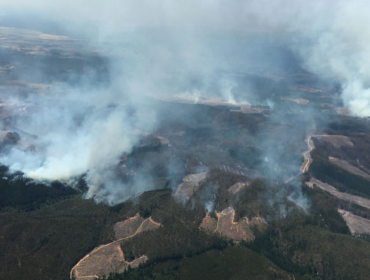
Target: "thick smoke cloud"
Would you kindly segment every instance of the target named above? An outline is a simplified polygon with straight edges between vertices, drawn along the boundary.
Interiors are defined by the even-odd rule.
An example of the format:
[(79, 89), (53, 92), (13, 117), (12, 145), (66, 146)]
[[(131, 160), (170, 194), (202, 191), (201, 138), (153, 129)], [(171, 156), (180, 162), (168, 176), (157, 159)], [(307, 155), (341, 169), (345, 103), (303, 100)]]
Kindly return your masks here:
[(370, 115), (369, 74), (370, 74), (369, 61), (369, 16), (370, 8), (365, 1), (359, 1), (324, 1), (312, 16), (312, 24), (309, 20), (304, 21), (305, 27), (298, 28), (292, 27), (290, 28), (299, 32), (303, 30), (296, 42), (294, 47), (301, 56), (305, 63), (306, 68), (324, 78), (330, 79), (342, 85), (342, 96), (344, 105), (348, 108), (353, 115), (363, 117)]
[[(87, 1), (83, 0), (77, 1), (30, 1), (17, 0), (0, 2), (1, 15), (17, 15), (25, 21), (40, 16), (54, 19), (66, 30), (80, 30), (82, 34), (89, 35), (89, 40), (100, 41), (114, 38), (118, 41), (123, 36), (127, 40), (134, 40), (135, 44), (146, 45), (141, 54), (142, 58), (150, 61), (150, 65), (155, 68), (150, 73), (162, 74), (177, 70), (183, 67), (182, 72), (202, 77), (205, 84), (216, 69), (231, 70), (237, 71), (238, 67), (246, 67), (224, 55), (236, 50), (227, 47), (218, 52), (209, 50), (220, 48), (211, 41), (214, 34), (232, 35), (249, 32), (273, 32), (280, 34), (280, 38), (300, 55), (306, 68), (322, 77), (329, 78), (342, 85), (344, 105), (349, 108), (352, 114), (358, 116), (368, 116), (370, 107), (368, 85), (369, 69), (368, 40), (369, 7), (364, 0), (352, 1), (230, 1), (155, 1)], [(90, 29), (90, 33), (85, 32), (84, 28)], [(239, 43), (234, 41), (233, 48)], [(149, 65), (144, 62), (141, 67)], [(224, 41), (230, 39), (225, 37)]]
[(286, 46), (300, 56), (306, 69), (334, 82), (342, 85), (343, 104), (356, 116), (370, 116), (369, 64), (369, 8), (365, 1), (254, 1), (190, 0), (172, 1), (168, 0), (154, 1), (95, 1), (51, 1), (39, 0), (33, 1), (16, 0), (12, 1), (0, 1), (0, 17), (14, 23), (18, 21), (37, 26), (37, 22), (52, 21), (58, 32), (82, 38), (110, 59), (111, 85), (103, 90), (91, 90), (89, 78), (83, 83), (62, 91), (70, 93), (61, 98), (56, 90), (46, 101), (33, 96), (19, 102), (37, 104), (42, 110), (35, 114), (30, 121), (20, 121), (16, 126), (40, 137), (43, 143), (42, 152), (34, 154), (16, 149), (0, 161), (15, 170), (21, 170), (29, 177), (41, 180), (60, 180), (68, 182), (84, 173), (89, 187), (88, 197), (94, 196), (112, 203), (126, 199), (116, 194), (117, 184), (113, 170), (123, 154), (129, 153), (138, 141), (140, 133), (153, 131), (157, 127), (156, 118), (149, 105), (144, 102), (148, 96), (154, 97), (183, 96), (197, 100), (203, 96), (220, 97), (231, 103), (254, 103), (253, 88), (243, 85), (246, 92), (237, 91), (238, 85), (236, 74), (247, 71), (255, 59), (264, 60), (266, 67), (284, 67), (283, 58), (272, 55), (264, 43), (256, 44), (251, 34), (263, 33), (268, 34), (269, 44)]

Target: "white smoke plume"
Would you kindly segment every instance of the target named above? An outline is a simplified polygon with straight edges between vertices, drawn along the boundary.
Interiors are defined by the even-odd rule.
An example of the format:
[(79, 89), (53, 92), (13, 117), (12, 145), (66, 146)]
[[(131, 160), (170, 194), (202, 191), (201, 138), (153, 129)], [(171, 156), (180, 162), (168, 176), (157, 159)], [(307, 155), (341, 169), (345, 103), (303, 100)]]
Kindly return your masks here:
[[(134, 130), (149, 132), (156, 128), (155, 116), (150, 116), (147, 108), (142, 113), (141, 101), (150, 96), (190, 93), (197, 96), (217, 94), (232, 103), (242, 100), (243, 104), (249, 101), (235, 94), (234, 90), (239, 85), (229, 76), (249, 68), (248, 58), (244, 53), (248, 47), (248, 39), (243, 39), (243, 35), (261, 32), (275, 34), (276, 43), (287, 45), (300, 55), (304, 65), (308, 70), (342, 85), (342, 101), (354, 116), (370, 116), (370, 16), (370, 7), (365, 0), (347, 1), (290, 1), (194, 0), (124, 1), (114, 0), (109, 1), (93, 0), (66, 1), (42, 0), (30, 1), (20, 0), (6, 1), (0, 0), (0, 17), (13, 17), (22, 22), (33, 21), (42, 18), (54, 21), (69, 34), (80, 34), (91, 45), (98, 48), (111, 59), (112, 84), (108, 89), (92, 91), (83, 85), (66, 91), (71, 92), (62, 98), (55, 95), (50, 97), (50, 104), (69, 102), (82, 104), (75, 107), (69, 104), (57, 105), (52, 109), (42, 110), (33, 117), (31, 122), (16, 124), (22, 129), (41, 138), (44, 144), (42, 154), (36, 155), (16, 149), (9, 155), (0, 159), (2, 163), (8, 165), (14, 170), (21, 170), (29, 177), (42, 180), (70, 180), (85, 173), (89, 189), (88, 196), (104, 196), (104, 191), (115, 189), (110, 168), (118, 163), (122, 154), (130, 152), (139, 139)], [(128, 115), (124, 106), (132, 108), (141, 114)], [(82, 113), (83, 121), (77, 126), (73, 120)], [(261, 56), (269, 57), (269, 53), (261, 51)], [(116, 107), (107, 109), (108, 105), (113, 103)], [(44, 102), (37, 99), (30, 102), (37, 103)]]
[[(238, 33), (259, 32), (275, 32), (300, 55), (306, 68), (322, 77), (329, 78), (342, 85), (344, 105), (356, 116), (369, 116), (369, 47), (369, 16), (370, 8), (365, 0), (347, 1), (343, 0), (335, 1), (328, 0), (320, 1), (265, 1), (243, 0), (225, 1), (221, 0), (207, 1), (175, 1), (163, 0), (154, 2), (150, 1), (102, 1), (98, 0), (62, 1), (47, 1), (43, 0), (33, 1), (17, 0), (13, 1), (0, 1), (0, 8), (2, 15), (40, 15), (58, 20), (65, 28), (70, 30), (89, 25), (93, 32), (88, 33), (89, 39), (97, 42), (115, 38), (118, 42), (125, 31), (129, 41), (135, 36), (133, 43), (142, 51), (142, 60), (154, 60), (149, 64), (143, 61), (142, 68), (150, 64), (153, 69), (150, 75), (164, 75), (168, 72), (177, 71), (181, 74), (198, 75), (207, 85), (207, 79), (211, 79), (215, 69), (225, 69), (235, 71), (247, 66), (241, 57), (239, 62), (227, 56), (231, 50), (223, 50), (219, 53), (212, 51), (220, 47), (220, 41), (215, 46), (210, 38), (211, 34), (227, 34), (232, 36)], [(139, 30), (150, 30), (157, 34), (156, 41), (146, 35), (132, 36)]]

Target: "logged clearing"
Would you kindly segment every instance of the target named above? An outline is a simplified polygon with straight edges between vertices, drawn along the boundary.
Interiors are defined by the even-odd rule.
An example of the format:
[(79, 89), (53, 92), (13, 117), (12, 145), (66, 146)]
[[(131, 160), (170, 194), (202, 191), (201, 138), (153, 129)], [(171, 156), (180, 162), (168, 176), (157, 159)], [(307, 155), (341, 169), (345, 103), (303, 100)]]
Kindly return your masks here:
[(352, 234), (369, 234), (370, 232), (370, 220), (361, 217), (344, 210), (338, 209), (338, 211), (342, 216), (350, 230)]
[(224, 172), (236, 175), (243, 176), (250, 178), (256, 178), (261, 177), (261, 174), (257, 171), (246, 168), (237, 167), (229, 165), (219, 164), (216, 165), (212, 168), (218, 169)]
[(294, 86), (289, 86), (289, 88), (290, 90), (299, 91), (310, 93), (323, 93), (324, 91), (320, 89), (310, 87), (301, 85), (296, 85)]
[(89, 280), (94, 279), (98, 279), (103, 277), (107, 277), (110, 273), (116, 272), (120, 273), (125, 271), (130, 266), (133, 268), (137, 267), (148, 259), (146, 256), (142, 256), (130, 262), (126, 261), (120, 245), (122, 241), (129, 239), (142, 232), (150, 230), (154, 230), (161, 226), (161, 224), (154, 222), (150, 217), (146, 219), (141, 218), (138, 213), (136, 215), (122, 222), (116, 223), (113, 228), (117, 240), (111, 243), (104, 245), (102, 245), (96, 248), (77, 263), (72, 269), (70, 273), (71, 278), (74, 276), (76, 280), (80, 280), (85, 279)]
[(258, 108), (254, 108), (249, 106), (243, 105), (242, 107), (241, 105), (239, 109), (232, 109), (229, 111), (233, 112), (237, 112), (245, 114), (254, 114), (263, 113), (263, 111), (262, 110)]
[(361, 177), (369, 181), (370, 181), (370, 175), (366, 173), (360, 169), (354, 166), (348, 162), (347, 161), (332, 157), (329, 157), (330, 162), (339, 167), (347, 171), (348, 172)]
[(217, 228), (217, 223), (216, 219), (212, 218), (207, 212), (205, 217), (204, 217), (200, 226), (200, 228), (205, 230), (209, 232), (214, 232)]
[(238, 182), (228, 188), (228, 191), (233, 194), (235, 195), (237, 193), (244, 188), (249, 185), (249, 182), (244, 183), (242, 182)]
[(362, 197), (349, 194), (338, 191), (336, 188), (328, 184), (322, 182), (314, 178), (310, 178), (312, 179), (308, 182), (306, 182), (306, 185), (311, 188), (315, 185), (319, 188), (323, 190), (328, 192), (334, 196), (340, 199), (351, 202), (366, 208), (370, 210), (370, 200)]
[(184, 200), (188, 200), (202, 183), (206, 180), (207, 175), (206, 171), (202, 173), (189, 175), (183, 178), (183, 183), (180, 184), (175, 194), (176, 197), (181, 199)]
[(208, 214), (206, 216), (202, 221), (200, 228), (213, 233), (218, 233), (221, 235), (231, 239), (236, 242), (239, 242), (243, 240), (248, 242), (253, 241), (255, 237), (250, 227), (253, 226), (260, 226), (266, 223), (261, 218), (257, 217), (253, 218), (250, 222), (246, 216), (238, 222), (234, 222), (235, 215), (235, 211), (232, 207), (228, 207), (219, 213), (215, 211), (217, 217), (217, 221)]
[(339, 135), (318, 135), (313, 137), (317, 138), (320, 141), (324, 142), (329, 143), (338, 148), (343, 147), (353, 147), (354, 145), (347, 136)]
[(39, 38), (46, 40), (70, 40), (72, 39), (67, 36), (56, 35), (46, 34), (43, 33), (39, 35)]
[(309, 100), (305, 99), (295, 99), (282, 97), (281, 100), (285, 100), (294, 102), (298, 104), (302, 104), (305, 105), (309, 103)]
[(126, 238), (134, 234), (143, 222), (145, 220), (138, 215), (140, 214), (136, 214), (135, 216), (128, 219), (122, 222), (119, 222), (114, 225), (113, 228), (116, 240)]

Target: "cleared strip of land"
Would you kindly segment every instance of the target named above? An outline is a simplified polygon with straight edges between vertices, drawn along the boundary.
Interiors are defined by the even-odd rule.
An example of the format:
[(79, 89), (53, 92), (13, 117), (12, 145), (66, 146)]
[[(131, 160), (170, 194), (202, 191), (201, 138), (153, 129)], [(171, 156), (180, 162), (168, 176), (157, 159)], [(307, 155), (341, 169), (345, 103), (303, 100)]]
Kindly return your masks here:
[(370, 181), (370, 175), (353, 165), (348, 162), (347, 161), (332, 157), (329, 157), (330, 162), (339, 167), (347, 171), (348, 172), (361, 177), (369, 181)]
[(347, 211), (342, 210), (338, 210), (338, 211), (342, 216), (350, 230), (352, 234), (365, 234), (370, 233), (370, 220), (361, 217), (353, 214)]
[(264, 226), (265, 224), (264, 220), (259, 217), (255, 217), (250, 220), (246, 217), (245, 217), (237, 222), (235, 222), (235, 209), (229, 207), (220, 212), (214, 211), (218, 219), (212, 218), (208, 213), (202, 221), (200, 228), (205, 230), (211, 233), (217, 233), (221, 235), (231, 239), (236, 242), (239, 242), (243, 240), (249, 242), (253, 241), (255, 237), (251, 228), (252, 226), (259, 227)]
[(146, 256), (142, 256), (130, 262), (126, 260), (120, 246), (121, 242), (131, 238), (142, 232), (155, 229), (161, 226), (159, 223), (154, 222), (151, 217), (144, 219), (137, 215), (115, 225), (114, 230), (117, 240), (108, 244), (102, 245), (96, 248), (79, 261), (72, 269), (70, 273), (71, 279), (73, 276), (78, 280), (93, 280), (108, 276), (111, 273), (117, 272), (120, 273), (126, 270), (130, 266), (133, 268), (137, 267), (141, 263), (145, 262), (148, 258)]
[(328, 184), (322, 182), (312, 177), (310, 181), (306, 183), (307, 186), (313, 188), (314, 185), (323, 190), (328, 192), (334, 196), (345, 201), (348, 201), (356, 204), (368, 209), (370, 209), (370, 200), (362, 197), (349, 194), (338, 191), (336, 188)]

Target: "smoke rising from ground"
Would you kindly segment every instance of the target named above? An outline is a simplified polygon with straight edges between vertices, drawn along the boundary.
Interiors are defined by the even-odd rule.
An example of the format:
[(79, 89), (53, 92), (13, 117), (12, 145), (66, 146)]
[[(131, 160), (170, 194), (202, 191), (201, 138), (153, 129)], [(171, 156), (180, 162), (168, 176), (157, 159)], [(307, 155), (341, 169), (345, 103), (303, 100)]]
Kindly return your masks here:
[[(245, 68), (245, 60), (240, 56), (243, 52), (237, 48), (245, 48), (246, 44), (235, 39), (237, 35), (250, 32), (274, 32), (282, 44), (287, 44), (300, 55), (305, 67), (312, 72), (341, 84), (343, 91), (343, 101), (354, 116), (369, 116), (369, 95), (368, 91), (369, 63), (368, 38), (369, 8), (365, 1), (309, 1), (225, 1), (179, 1), (175, 2), (163, 0), (155, 3), (148, 1), (112, 1), (106, 2), (81, 0), (76, 3), (71, 1), (61, 3), (56, 1), (29, 1), (17, 0), (10, 3), (3, 1), (0, 5), (3, 16), (9, 14), (21, 16), (27, 15), (33, 19), (40, 15), (44, 18), (53, 18), (67, 31), (79, 29), (93, 41), (116, 40), (113, 48), (118, 52), (123, 49), (116, 47), (128, 42), (137, 50), (130, 49), (129, 57), (134, 59), (141, 71), (147, 66), (151, 67), (149, 80), (158, 79), (155, 75), (164, 75), (169, 72), (178, 71), (187, 79), (186, 75), (193, 75), (201, 79), (203, 83), (201, 90), (209, 90), (209, 80), (213, 80), (216, 70), (235, 71)], [(82, 31), (88, 26), (94, 31), (87, 34)], [(138, 61), (138, 54), (144, 61)], [(215, 34), (225, 36), (216, 38)], [(235, 100), (226, 93), (230, 100)], [(125, 42), (120, 41), (123, 37)]]
[[(141, 133), (154, 131), (158, 126), (156, 115), (151, 110), (155, 105), (145, 103), (147, 97), (185, 96), (196, 101), (205, 96), (222, 98), (233, 104), (261, 103), (267, 104), (271, 101), (254, 96), (254, 86), (247, 84), (238, 84), (238, 74), (248, 72), (257, 60), (267, 69), (285, 67), (284, 57), (279, 53), (274, 53), (268, 46), (272, 45), (292, 50), (302, 61), (305, 69), (342, 86), (342, 97), (344, 105), (356, 116), (370, 116), (369, 64), (369, 8), (365, 1), (267, 1), (165, 1), (62, 1), (0, 1), (0, 17), (14, 17), (13, 22), (38, 24), (36, 19), (52, 20), (62, 33), (80, 36), (110, 60), (110, 86), (102, 90), (91, 90), (89, 78), (63, 91), (70, 92), (61, 98), (59, 90), (51, 94), (47, 101), (38, 97), (17, 101), (36, 104), (42, 109), (27, 121), (21, 120), (15, 126), (39, 137), (43, 145), (39, 154), (15, 149), (0, 160), (14, 170), (20, 170), (31, 178), (50, 181), (59, 180), (67, 182), (84, 174), (89, 187), (88, 196), (114, 203), (124, 200), (126, 196), (120, 197), (120, 183), (113, 171), (123, 154), (129, 153), (138, 142)], [(275, 147), (269, 154), (276, 164), (281, 156)], [(261, 33), (267, 35), (262, 39), (257, 35)]]

